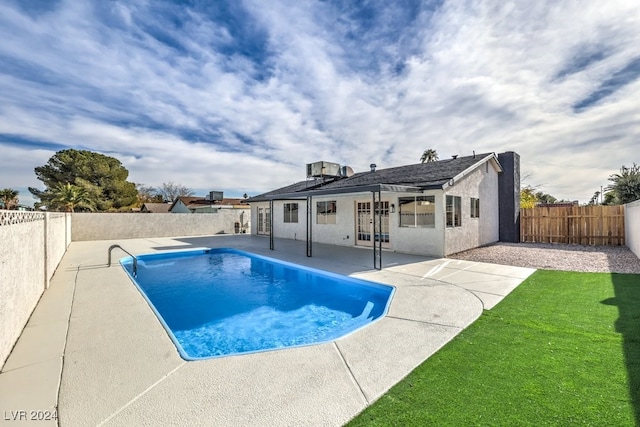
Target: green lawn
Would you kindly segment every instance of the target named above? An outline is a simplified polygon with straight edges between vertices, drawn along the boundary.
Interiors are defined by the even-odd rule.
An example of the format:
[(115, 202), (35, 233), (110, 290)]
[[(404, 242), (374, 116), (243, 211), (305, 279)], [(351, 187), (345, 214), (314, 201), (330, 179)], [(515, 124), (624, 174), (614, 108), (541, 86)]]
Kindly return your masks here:
[(640, 275), (546, 271), (540, 270), (535, 273), (492, 310), (484, 312), (478, 320), (347, 425), (352, 426), (527, 426), (549, 425), (633, 426), (640, 412)]

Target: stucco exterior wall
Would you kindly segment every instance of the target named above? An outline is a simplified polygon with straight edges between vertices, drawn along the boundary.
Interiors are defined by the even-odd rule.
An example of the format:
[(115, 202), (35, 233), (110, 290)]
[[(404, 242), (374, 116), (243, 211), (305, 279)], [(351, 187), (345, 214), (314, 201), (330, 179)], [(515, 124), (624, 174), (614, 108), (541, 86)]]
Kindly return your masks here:
[(636, 256), (640, 257), (640, 200), (633, 202), (625, 205), (624, 212), (625, 210), (625, 243)]
[[(274, 201), (274, 236), (276, 235), (283, 238), (297, 240), (306, 240), (306, 200), (300, 201), (293, 200), (291, 201)], [(284, 203), (298, 203), (298, 223), (284, 223)]]
[(171, 213), (191, 213), (191, 212), (184, 203), (180, 200), (178, 200), (172, 208)]
[(46, 246), (47, 261), (46, 270), (47, 275), (46, 280), (46, 287), (49, 288), (49, 281), (53, 275), (70, 242), (70, 215), (62, 213), (47, 213)]
[[(313, 198), (312, 208), (313, 228), (313, 237), (315, 242), (344, 246), (351, 246), (355, 245), (355, 201), (372, 201), (371, 194), (359, 196), (346, 195), (340, 196), (326, 196)], [(336, 224), (316, 224), (317, 203), (322, 201), (336, 201)]]
[(126, 213), (72, 213), (72, 241), (123, 239), (136, 238), (209, 235), (220, 234), (235, 234), (235, 222), (243, 223), (247, 229), (251, 223), (251, 209), (222, 209), (216, 213), (198, 215), (194, 214), (177, 214), (173, 213), (159, 214)]
[(68, 246), (67, 221), (66, 214), (7, 211), (0, 211), (0, 273), (0, 367), (3, 365), (55, 271)]
[[(444, 205), (446, 204), (446, 195), (461, 196), (461, 227), (445, 227), (445, 235), (444, 256), (494, 242), (499, 241), (499, 216), (498, 183), (498, 171), (489, 163), (488, 169), (484, 164), (462, 179), (453, 186), (446, 189), (440, 202)], [(471, 218), (471, 210), (470, 201), (471, 197), (480, 199), (480, 218)]]
[[(439, 257), (444, 256), (444, 206), (442, 202), (443, 190), (434, 190), (421, 193), (411, 193), (393, 194), (391, 201), (396, 207), (396, 212), (390, 214), (390, 233), (392, 237), (391, 241), (393, 250), (400, 252)], [(406, 197), (408, 196), (434, 196), (436, 201), (435, 206), (435, 227), (400, 227), (399, 210), (399, 197)]]
[[(344, 246), (356, 246), (356, 202), (372, 202), (372, 196), (370, 192), (353, 195), (343, 195), (316, 197), (312, 198), (312, 234), (314, 242)], [(436, 222), (435, 227), (399, 227), (399, 197), (412, 196), (435, 195), (437, 199), (444, 192), (435, 190), (430, 192), (420, 193), (382, 193), (382, 201), (387, 201), (396, 206), (396, 212), (389, 214), (389, 225), (390, 243), (388, 249), (400, 252), (434, 256), (443, 256), (444, 250), (444, 208), (441, 202), (436, 203)], [(306, 200), (298, 201), (274, 201), (273, 231), (275, 237), (302, 240), (306, 240)], [(316, 224), (316, 202), (336, 200), (337, 213), (336, 224)], [(295, 203), (299, 203), (298, 223), (284, 223), (284, 203)], [(257, 234), (257, 207), (265, 208), (269, 206), (268, 202), (252, 203), (252, 233)], [(370, 248), (372, 244), (367, 242), (366, 246)]]
[[(389, 231), (390, 241), (386, 248), (394, 251), (429, 256), (442, 256), (499, 241), (499, 207), (498, 172), (491, 162), (481, 165), (446, 190), (430, 190), (423, 193), (400, 193), (382, 192), (382, 201), (387, 201), (395, 206), (395, 212), (389, 214)], [(361, 193), (318, 197), (312, 199), (313, 219), (312, 230), (314, 242), (345, 246), (356, 246), (356, 202), (372, 202), (372, 193)], [(399, 214), (399, 198), (409, 196), (435, 196), (435, 227), (400, 227)], [(284, 224), (284, 203), (294, 203), (297, 201), (274, 201), (273, 224), (274, 237), (302, 240), (306, 240), (306, 199), (299, 202), (298, 224)], [(446, 228), (446, 195), (461, 196), (462, 226), (450, 228)], [(336, 224), (316, 224), (316, 202), (336, 200), (337, 217)], [(270, 207), (268, 202), (251, 203), (253, 232), (257, 234), (257, 207)], [(470, 201), (471, 197), (480, 199), (480, 218), (471, 218), (471, 210)], [(364, 244), (370, 247), (371, 243)]]
[[(350, 246), (354, 244), (353, 234), (355, 229), (353, 209), (354, 197), (333, 197), (313, 197), (312, 202), (312, 234), (314, 242), (324, 243), (336, 245)], [(306, 240), (306, 221), (307, 209), (306, 200), (289, 200), (283, 201), (275, 200), (273, 204), (273, 231), (275, 237), (300, 240)], [(337, 213), (336, 224), (316, 224), (316, 202), (335, 200)], [(298, 203), (298, 223), (284, 223), (284, 203)], [(269, 202), (251, 203), (252, 217), (252, 233), (257, 235), (258, 225), (258, 208), (269, 208)]]

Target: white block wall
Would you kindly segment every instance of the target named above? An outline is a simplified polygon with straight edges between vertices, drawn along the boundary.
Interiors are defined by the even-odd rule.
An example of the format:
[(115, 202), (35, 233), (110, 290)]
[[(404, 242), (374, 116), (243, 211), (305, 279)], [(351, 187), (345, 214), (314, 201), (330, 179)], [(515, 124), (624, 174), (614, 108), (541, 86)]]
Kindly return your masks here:
[(633, 202), (625, 205), (625, 243), (636, 256), (640, 257), (640, 200)]
[(45, 289), (49, 286), (49, 282), (65, 252), (70, 242), (70, 216), (64, 214), (9, 211), (0, 210), (0, 367), (5, 362)]
[(157, 237), (192, 236), (223, 234), (234, 234), (234, 227), (236, 222), (244, 223), (248, 229), (250, 222), (251, 211), (248, 206), (246, 209), (222, 209), (216, 213), (190, 214), (182, 214), (168, 213), (164, 214), (152, 213), (76, 213), (72, 214), (72, 241), (82, 241), (105, 240)]

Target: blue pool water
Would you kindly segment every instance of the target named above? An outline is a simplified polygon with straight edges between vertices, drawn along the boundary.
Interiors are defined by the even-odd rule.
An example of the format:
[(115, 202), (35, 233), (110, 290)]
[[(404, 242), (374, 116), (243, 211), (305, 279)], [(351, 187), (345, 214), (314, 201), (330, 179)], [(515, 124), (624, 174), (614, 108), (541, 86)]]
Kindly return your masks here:
[(331, 341), (365, 326), (385, 315), (393, 293), (393, 287), (304, 267), (233, 249), (216, 249), (152, 254), (138, 256), (137, 278), (132, 275), (132, 257), (123, 258), (121, 262), (164, 325), (183, 358), (190, 360), (252, 352)]

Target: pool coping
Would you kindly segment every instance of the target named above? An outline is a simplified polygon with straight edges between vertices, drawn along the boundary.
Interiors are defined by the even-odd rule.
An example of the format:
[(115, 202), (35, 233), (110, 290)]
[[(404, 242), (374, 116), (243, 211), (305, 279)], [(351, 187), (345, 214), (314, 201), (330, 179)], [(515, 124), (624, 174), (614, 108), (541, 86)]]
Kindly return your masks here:
[(284, 346), (241, 351), (233, 353), (201, 356), (190, 355), (185, 347), (174, 331), (167, 322), (161, 311), (138, 280), (136, 274), (127, 267), (134, 264), (134, 257), (130, 256), (119, 259), (120, 264), (158, 319), (174, 344), (182, 359), (189, 361), (205, 360), (215, 358), (244, 355), (264, 352), (326, 343), (341, 339), (366, 327), (378, 321), (387, 315), (396, 289), (393, 285), (386, 285), (357, 278), (342, 275), (273, 258), (225, 246), (216, 248), (196, 248), (192, 249), (150, 253), (136, 255), (137, 266), (140, 267), (140, 261), (161, 256), (159, 259), (174, 259), (163, 255), (168, 254), (182, 255), (186, 257), (190, 256), (226, 253), (231, 253), (264, 261), (292, 269), (308, 272), (318, 276), (375, 289), (384, 290), (388, 292), (387, 300), (381, 314), (372, 320), (346, 332), (335, 338), (327, 338), (314, 342), (288, 345)]
[[(491, 308), (535, 270), (473, 262), (385, 253), (386, 267), (380, 271), (370, 270), (369, 252), (359, 249), (317, 245), (314, 258), (305, 258), (303, 242), (279, 241), (277, 251), (269, 251), (266, 239), (253, 236), (137, 239), (118, 241), (134, 253), (177, 248), (213, 247), (232, 244), (241, 249), (290, 262), (395, 286), (396, 292), (386, 318), (359, 331), (329, 343), (274, 351), (189, 362), (182, 360), (163, 328), (120, 265), (105, 269), (106, 249), (113, 241), (73, 242), (0, 374), (0, 410), (10, 415), (17, 411), (58, 411), (60, 425), (101, 425), (154, 424), (153, 419), (164, 423), (224, 425), (260, 423), (274, 425), (341, 425), (357, 414), (476, 319), (484, 309)], [(40, 421), (39, 425), (57, 425), (56, 420)], [(128, 334), (118, 336), (120, 327), (129, 328)]]

